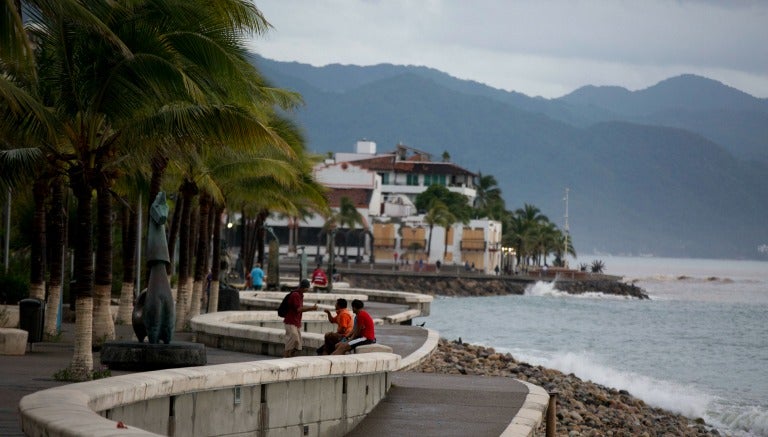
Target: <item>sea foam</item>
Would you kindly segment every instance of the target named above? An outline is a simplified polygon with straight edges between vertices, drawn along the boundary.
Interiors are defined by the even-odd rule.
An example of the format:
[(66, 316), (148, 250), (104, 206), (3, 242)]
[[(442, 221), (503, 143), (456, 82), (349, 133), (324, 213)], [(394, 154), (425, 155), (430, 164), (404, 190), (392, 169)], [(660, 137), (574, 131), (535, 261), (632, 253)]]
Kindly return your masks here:
[(631, 394), (651, 405), (690, 417), (705, 417), (709, 404), (715, 398), (693, 387), (681, 385), (670, 381), (660, 380), (632, 372), (619, 370), (603, 364), (594, 354), (585, 351), (580, 353), (568, 352), (551, 354), (548, 358), (538, 353), (529, 354), (523, 351), (516, 351), (512, 354), (522, 360), (558, 370), (566, 374), (572, 373), (582, 379), (616, 389), (626, 390)]
[(616, 299), (621, 300), (630, 299), (630, 297), (626, 296), (605, 293), (598, 291), (579, 293), (574, 294), (562, 291), (556, 288), (556, 282), (549, 282), (540, 281), (527, 286), (524, 293), (527, 296), (546, 296), (563, 297), (578, 298), (601, 299)]

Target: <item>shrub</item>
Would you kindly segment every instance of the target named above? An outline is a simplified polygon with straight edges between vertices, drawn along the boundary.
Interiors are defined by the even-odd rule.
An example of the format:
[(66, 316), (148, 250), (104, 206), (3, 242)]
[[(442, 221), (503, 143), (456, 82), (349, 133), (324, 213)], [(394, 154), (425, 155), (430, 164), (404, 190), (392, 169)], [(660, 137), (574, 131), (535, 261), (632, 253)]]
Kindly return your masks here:
[(29, 279), (10, 272), (8, 275), (0, 274), (0, 303), (12, 305), (18, 304), (19, 301), (27, 297), (29, 293)]

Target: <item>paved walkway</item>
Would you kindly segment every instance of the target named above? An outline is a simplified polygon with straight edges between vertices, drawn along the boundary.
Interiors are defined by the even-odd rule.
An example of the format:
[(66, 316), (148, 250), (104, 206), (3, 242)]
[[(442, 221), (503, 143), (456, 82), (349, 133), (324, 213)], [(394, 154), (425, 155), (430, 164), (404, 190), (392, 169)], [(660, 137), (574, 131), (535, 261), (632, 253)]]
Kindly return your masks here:
[[(393, 375), (393, 386), (387, 397), (350, 435), (381, 436), (413, 435), (416, 431), (421, 437), (458, 435), (499, 436), (520, 409), (528, 390), (526, 386), (509, 378), (491, 378), (429, 374), (413, 372), (400, 372)], [(53, 379), (54, 373), (69, 366), (73, 353), (74, 324), (63, 324), (60, 342), (34, 343), (24, 356), (0, 356), (0, 436), (22, 436), (17, 408), (21, 398), (30, 393), (65, 384)], [(381, 343), (391, 346), (396, 354), (406, 356), (417, 350), (427, 339), (427, 331), (416, 326), (385, 325), (377, 327), (377, 338)], [(207, 347), (206, 354), (209, 365), (270, 359), (274, 357), (235, 352)], [(371, 303), (365, 305), (375, 318), (403, 310), (396, 305)], [(118, 340), (132, 340), (134, 336), (130, 326), (116, 326)], [(190, 341), (190, 334), (177, 334), (173, 340)], [(99, 365), (99, 354), (94, 352), (94, 364)], [(112, 375), (130, 373), (126, 371), (112, 371)]]

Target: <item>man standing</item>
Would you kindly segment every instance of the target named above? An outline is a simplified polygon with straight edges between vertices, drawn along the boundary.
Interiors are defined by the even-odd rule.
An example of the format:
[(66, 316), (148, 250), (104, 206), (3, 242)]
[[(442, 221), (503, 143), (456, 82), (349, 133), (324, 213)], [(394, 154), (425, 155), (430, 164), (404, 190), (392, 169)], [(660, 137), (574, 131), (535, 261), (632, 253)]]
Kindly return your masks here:
[(333, 332), (329, 332), (325, 334), (325, 344), (318, 349), (318, 355), (327, 355), (334, 351), (337, 344), (341, 341), (345, 341), (351, 336), (353, 329), (353, 315), (347, 308), (348, 304), (346, 299), (338, 298), (335, 306), (336, 314), (334, 317), (328, 309), (324, 310), (330, 323), (337, 325), (337, 330)]
[(283, 357), (291, 357), (295, 355), (296, 351), (302, 351), (301, 329), (303, 312), (318, 310), (317, 304), (310, 306), (304, 306), (303, 301), (304, 293), (309, 289), (310, 284), (308, 279), (302, 279), (297, 289), (291, 292), (288, 301), (288, 308), (286, 316), (284, 318), (285, 334), (285, 345)]
[(355, 315), (355, 319), (353, 331), (351, 335), (352, 340), (338, 343), (332, 355), (341, 355), (353, 350), (358, 346), (368, 344), (376, 343), (374, 327), (374, 323), (372, 318), (367, 311), (363, 310), (364, 304), (362, 301), (356, 299), (352, 301), (352, 308)]
[(251, 279), (254, 290), (261, 290), (263, 286), (263, 282), (265, 274), (261, 267), (260, 263), (257, 263), (251, 271), (250, 274)]

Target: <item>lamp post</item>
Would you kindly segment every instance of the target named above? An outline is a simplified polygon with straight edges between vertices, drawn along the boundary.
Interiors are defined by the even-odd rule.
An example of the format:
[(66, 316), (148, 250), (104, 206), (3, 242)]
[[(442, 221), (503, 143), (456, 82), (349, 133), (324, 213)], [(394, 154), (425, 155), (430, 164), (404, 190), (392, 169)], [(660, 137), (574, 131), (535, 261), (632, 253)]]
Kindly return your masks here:
[(335, 240), (337, 229), (335, 222), (330, 225), (329, 234), (330, 239), (329, 244), (329, 249), (328, 272), (328, 293), (332, 293), (333, 291), (334, 274), (335, 262)]
[(563, 267), (568, 268), (567, 258), (568, 250), (569, 228), (569, 223), (568, 221), (569, 217), (568, 212), (569, 192), (569, 188), (565, 188), (565, 195), (564, 199), (565, 205), (564, 228), (564, 250), (562, 259), (563, 263)]
[(306, 278), (307, 278), (307, 255), (305, 252), (305, 246), (299, 246), (300, 253), (299, 257), (300, 271), (300, 280)]

